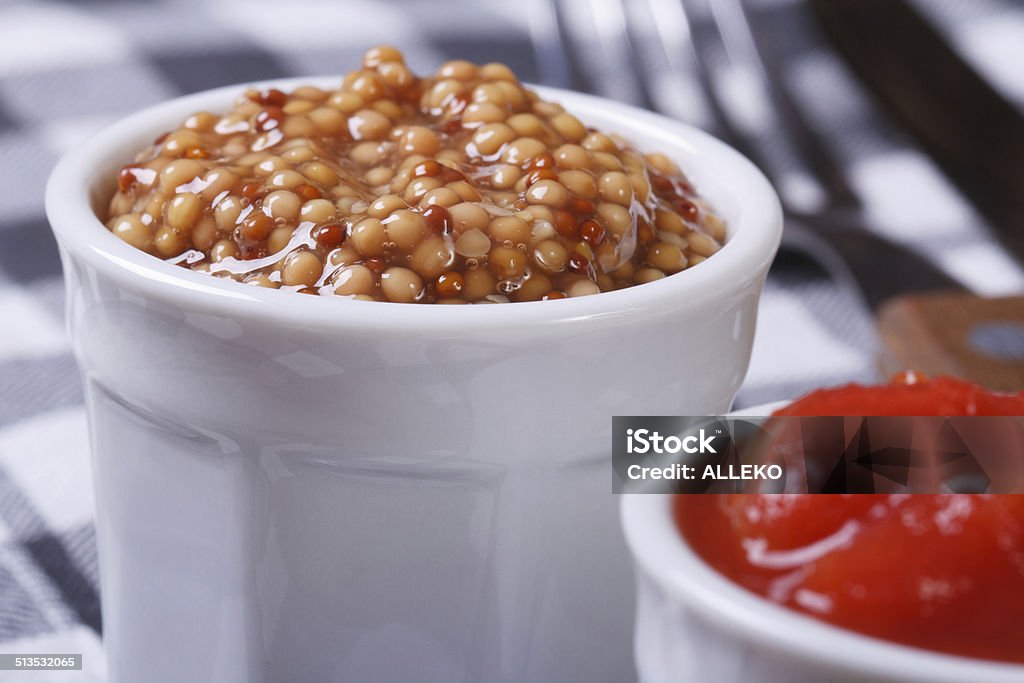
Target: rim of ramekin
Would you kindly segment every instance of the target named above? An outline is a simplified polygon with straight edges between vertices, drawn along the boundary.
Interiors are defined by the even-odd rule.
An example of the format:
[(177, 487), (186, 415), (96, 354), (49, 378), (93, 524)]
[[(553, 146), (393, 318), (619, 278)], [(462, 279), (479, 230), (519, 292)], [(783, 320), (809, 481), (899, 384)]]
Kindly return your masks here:
[[(671, 494), (623, 494), (620, 515), (626, 541), (635, 562), (656, 584), (673, 598), (744, 642), (771, 647), (777, 651), (809, 663), (839, 668), (850, 674), (866, 675), (911, 683), (964, 683), (1015, 683), (1024, 680), (1024, 666), (939, 653), (883, 640), (832, 625), (771, 602), (735, 583), (708, 565), (685, 541), (674, 520)], [(781, 402), (735, 411), (736, 416), (768, 416), (787, 403)]]
[(130, 290), (154, 297), (171, 299), (188, 308), (233, 317), (263, 318), (281, 324), (339, 327), (371, 327), (386, 330), (435, 328), (454, 334), (480, 328), (520, 328), (557, 322), (631, 314), (659, 307), (682, 307), (696, 295), (724, 294), (756, 284), (756, 274), (765, 272), (779, 245), (782, 223), (778, 198), (760, 170), (736, 151), (711, 136), (685, 124), (619, 103), (568, 91), (533, 86), (543, 97), (560, 102), (583, 118), (597, 110), (601, 118), (614, 120), (613, 131), (628, 137), (641, 129), (647, 137), (672, 141), (669, 146), (686, 148), (692, 158), (681, 166), (693, 174), (702, 158), (713, 159), (715, 166), (730, 170), (725, 178), (744, 209), (728, 223), (728, 240), (721, 250), (702, 264), (658, 281), (598, 295), (553, 301), (512, 303), (493, 306), (438, 306), (345, 300), (332, 297), (307, 296), (247, 285), (174, 266), (140, 251), (114, 236), (96, 217), (91, 201), (101, 170), (111, 165), (112, 158), (131, 140), (148, 140), (199, 110), (225, 110), (246, 87), (278, 87), (284, 89), (305, 85), (336, 86), (338, 77), (301, 77), (227, 86), (178, 98), (146, 109), (115, 122), (63, 156), (52, 173), (46, 188), (46, 213), (60, 245)]

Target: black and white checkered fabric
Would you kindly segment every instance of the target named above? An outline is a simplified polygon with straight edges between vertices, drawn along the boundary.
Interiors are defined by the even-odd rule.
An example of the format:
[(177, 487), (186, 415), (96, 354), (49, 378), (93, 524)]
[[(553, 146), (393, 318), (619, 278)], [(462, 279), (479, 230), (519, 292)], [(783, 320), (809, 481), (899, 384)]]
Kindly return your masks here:
[[(529, 13), (548, 1), (467, 0), (463, 3), (305, 0), (107, 0), (32, 2), (0, 0), (0, 651), (85, 653), (85, 672), (0, 674), (0, 681), (104, 681), (87, 439), (80, 384), (62, 322), (63, 295), (59, 261), (43, 212), (43, 185), (57, 157), (98, 128), (134, 110), (183, 93), (233, 83), (291, 75), (338, 74), (355, 67), (363, 49), (383, 41), (403, 47), (413, 68), (423, 73), (447, 58), (508, 62), (527, 81), (544, 81), (531, 45)], [(1024, 272), (998, 247), (972, 210), (929, 162), (879, 116), (811, 28), (799, 0), (751, 0), (763, 26), (785, 40), (788, 76), (810, 114), (836, 147), (878, 230), (921, 251), (979, 293), (996, 295), (1024, 291)], [(852, 380), (875, 380), (875, 343), (870, 318), (855, 297), (806, 260), (783, 257), (774, 268), (764, 296), (750, 372), (738, 402), (745, 405), (792, 397), (810, 388)], [(979, 69), (1024, 107), (1024, 6), (1017, 0), (918, 0)], [(599, 0), (564, 0), (575, 21), (609, 9)], [(595, 90), (614, 97), (630, 90), (612, 75), (595, 80)], [(678, 112), (700, 123), (700, 106)], [(693, 1), (696, 22), (701, 20), (700, 2)]]

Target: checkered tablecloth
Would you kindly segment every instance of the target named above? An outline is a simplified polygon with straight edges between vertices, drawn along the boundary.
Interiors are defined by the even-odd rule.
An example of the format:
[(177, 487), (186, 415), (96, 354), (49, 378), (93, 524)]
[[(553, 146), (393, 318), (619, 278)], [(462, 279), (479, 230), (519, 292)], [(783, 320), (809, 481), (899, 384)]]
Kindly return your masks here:
[[(510, 62), (526, 81), (545, 81), (531, 47), (528, 12), (548, 0), (464, 2), (275, 0), (177, 0), (30, 2), (0, 0), (0, 652), (83, 652), (85, 672), (0, 674), (0, 681), (99, 681), (104, 679), (86, 427), (79, 380), (62, 322), (63, 295), (59, 261), (43, 212), (43, 183), (59, 155), (96, 129), (136, 109), (185, 93), (229, 83), (291, 75), (337, 74), (355, 67), (364, 48), (386, 41), (403, 47), (413, 68), (423, 73), (447, 58)], [(810, 114), (841, 154), (878, 230), (920, 250), (981, 294), (1003, 294), (1024, 291), (1024, 272), (994, 243), (985, 227), (938, 171), (879, 116), (813, 31), (799, 0), (758, 0), (752, 3), (770, 31), (784, 38), (789, 78)], [(875, 340), (869, 315), (852, 295), (806, 259), (784, 258), (774, 267), (763, 300), (752, 365), (738, 403), (745, 405), (792, 397), (817, 385), (875, 379)], [(1024, 6), (1017, 0), (919, 0), (971, 60), (1018, 104), (1024, 101)], [(575, 21), (593, 21), (590, 10), (604, 11), (600, 0), (565, 0)], [(593, 81), (600, 94), (616, 97), (630, 90), (611, 76)], [(700, 122), (700, 106), (681, 106), (679, 112)], [(672, 91), (658, 97), (672, 103)], [(702, 21), (698, 1), (694, 20)]]

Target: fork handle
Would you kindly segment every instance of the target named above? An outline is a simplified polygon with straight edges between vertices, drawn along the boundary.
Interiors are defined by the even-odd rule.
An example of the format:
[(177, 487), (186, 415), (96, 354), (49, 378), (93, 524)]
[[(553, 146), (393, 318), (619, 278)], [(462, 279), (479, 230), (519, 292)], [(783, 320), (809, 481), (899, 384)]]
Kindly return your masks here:
[(849, 282), (876, 314), (876, 326), (881, 342), (879, 366), (884, 375), (890, 375), (903, 370), (914, 370), (930, 375), (952, 375), (998, 391), (1024, 391), (1024, 297), (983, 298), (966, 291), (962, 285), (914, 252), (882, 237), (857, 229), (817, 231), (792, 221), (787, 227), (784, 239), (789, 246), (804, 251), (814, 257), (831, 273)]
[(1024, 391), (1024, 297), (983, 298), (963, 293), (938, 293), (900, 297), (890, 301), (878, 312), (877, 325), (883, 344), (883, 352), (879, 363), (886, 375), (905, 369), (914, 369), (930, 375), (950, 375), (966, 379), (996, 391)]
[(784, 242), (811, 255), (829, 271), (857, 291), (869, 309), (876, 313), (887, 300), (906, 294), (936, 291), (964, 291), (963, 285), (938, 267), (911, 249), (866, 230), (853, 228), (813, 229), (796, 220), (788, 222), (784, 236)]

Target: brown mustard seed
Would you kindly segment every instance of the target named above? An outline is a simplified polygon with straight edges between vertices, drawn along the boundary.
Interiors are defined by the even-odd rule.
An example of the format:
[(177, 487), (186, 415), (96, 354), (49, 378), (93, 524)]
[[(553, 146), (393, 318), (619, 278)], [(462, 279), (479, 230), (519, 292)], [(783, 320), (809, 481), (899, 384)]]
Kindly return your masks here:
[(448, 184), (465, 180), (465, 176), (462, 172), (450, 167), (442, 165), (442, 169), (439, 176), (442, 182)]
[(541, 180), (549, 180), (556, 181), (558, 180), (558, 176), (555, 172), (543, 167), (539, 167), (529, 173), (526, 177), (526, 187), (528, 188)]
[(572, 272), (579, 273), (585, 273), (589, 266), (589, 261), (585, 256), (579, 253), (573, 253), (569, 255), (568, 262), (568, 267)]
[(380, 274), (386, 268), (386, 264), (383, 260), (376, 258), (371, 258), (363, 261), (363, 265), (374, 273)]
[(689, 200), (684, 199), (675, 201), (674, 204), (676, 210), (687, 222), (696, 222), (699, 217), (699, 209), (695, 203)]
[(437, 292), (440, 296), (448, 298), (458, 296), (463, 289), (464, 283), (464, 278), (459, 272), (446, 272), (439, 276), (436, 281), (435, 286)]
[(257, 130), (266, 132), (274, 129), (278, 127), (285, 116), (284, 112), (280, 107), (268, 106), (257, 114), (254, 120), (254, 124)]
[(605, 231), (599, 222), (593, 219), (586, 219), (580, 225), (579, 232), (581, 238), (593, 246), (598, 246), (605, 240)]
[(437, 176), (442, 173), (443, 166), (434, 160), (427, 160), (415, 166), (413, 170), (413, 177), (432, 177)]
[(274, 220), (260, 211), (253, 211), (243, 222), (240, 231), (243, 238), (248, 241), (253, 242), (259, 242), (267, 239), (274, 227)]
[(261, 197), (264, 193), (264, 189), (262, 183), (258, 182), (248, 182), (241, 185), (240, 192), (241, 195), (251, 202)]
[(450, 212), (444, 207), (437, 205), (433, 205), (423, 211), (422, 216), (429, 230), (437, 234), (450, 234), (452, 229), (452, 221)]
[(594, 213), (595, 209), (594, 203), (588, 199), (580, 197), (573, 197), (570, 201), (570, 210), (577, 215), (582, 216), (588, 216)]
[(329, 224), (320, 226), (315, 229), (313, 234), (314, 238), (319, 245), (327, 249), (331, 249), (340, 245), (346, 239), (346, 230), (342, 225), (336, 224)]
[(554, 210), (553, 215), (555, 228), (559, 235), (569, 240), (575, 241), (579, 239), (580, 234), (579, 231), (581, 226), (577, 219), (572, 213), (562, 210)]
[(308, 183), (302, 183), (294, 188), (294, 191), (303, 202), (307, 202), (319, 199), (324, 195), (314, 186)]
[(283, 92), (277, 89), (271, 88), (259, 92), (255, 92), (250, 95), (250, 99), (259, 104), (264, 105), (269, 105), (277, 107), (282, 107), (288, 102), (288, 96)]
[(535, 169), (552, 169), (555, 165), (555, 158), (549, 153), (545, 152), (532, 161), (531, 166)]
[(119, 192), (124, 193), (128, 192), (135, 184), (137, 180), (132, 167), (126, 166), (119, 171), (118, 176), (117, 185)]

